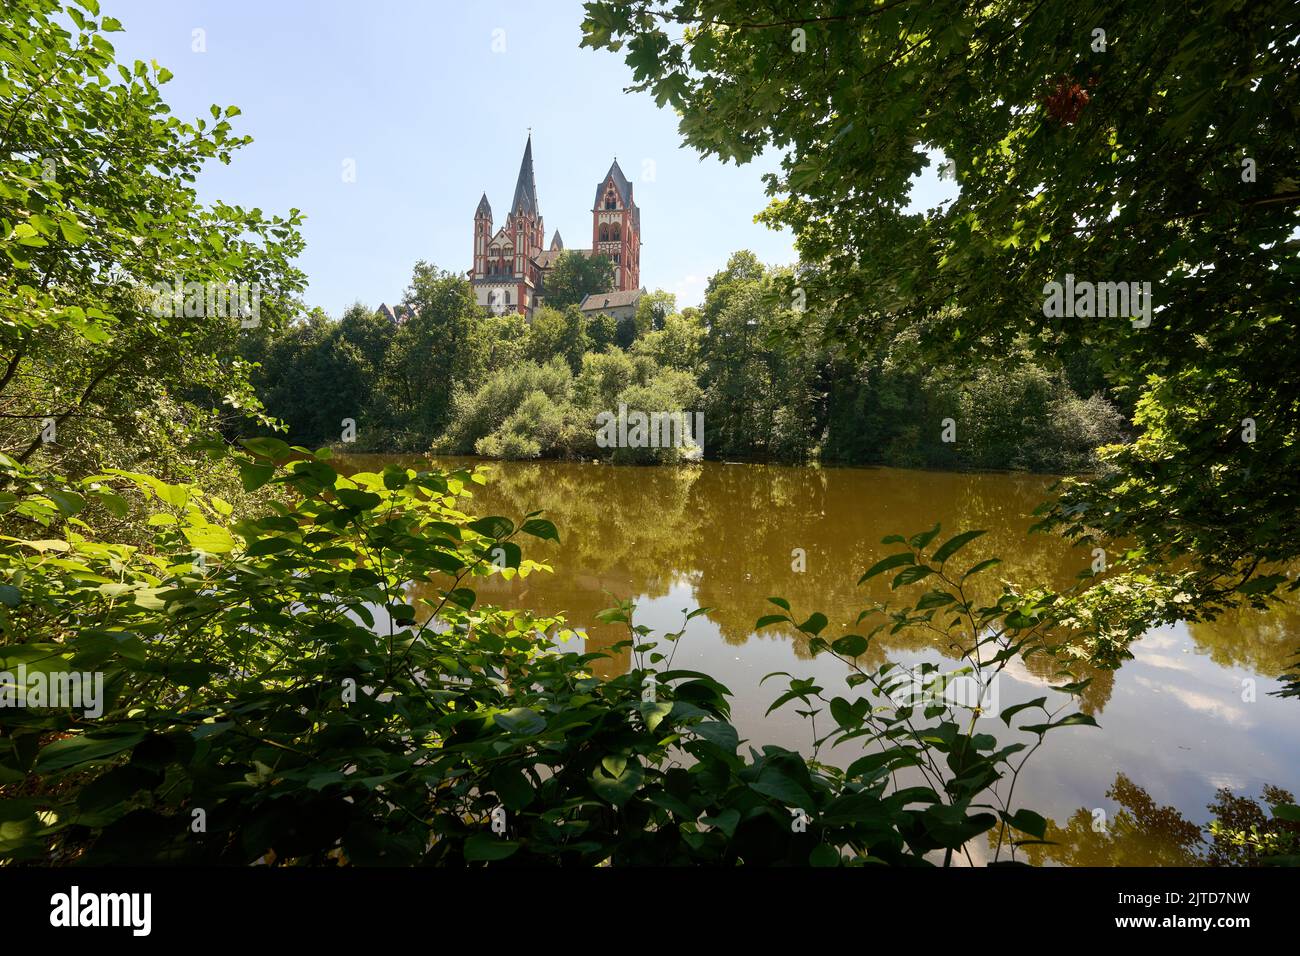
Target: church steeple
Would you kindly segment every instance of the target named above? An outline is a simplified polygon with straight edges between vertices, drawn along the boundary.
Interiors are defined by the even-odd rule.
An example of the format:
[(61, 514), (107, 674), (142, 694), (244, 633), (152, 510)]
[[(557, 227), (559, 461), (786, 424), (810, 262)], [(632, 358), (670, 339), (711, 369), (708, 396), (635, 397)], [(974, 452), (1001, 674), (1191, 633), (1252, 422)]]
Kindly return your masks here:
[(624, 173), (615, 158), (604, 178), (598, 183), (592, 208), (593, 220), (592, 244), (594, 253), (609, 257), (615, 265), (615, 285), (620, 292), (639, 289), (640, 213), (633, 196), (633, 185)]
[[(531, 138), (529, 128), (519, 168), (515, 189), (509, 206), (501, 209), (502, 221), (494, 223), (493, 210), (484, 192), (476, 206), (473, 222), (473, 264), (468, 273), (478, 304), (496, 312), (515, 311), (530, 318), (545, 294), (546, 277), (567, 246), (557, 229), (552, 235), (547, 249), (546, 232), (538, 198)], [(609, 291), (636, 292), (639, 286), (640, 214), (633, 195), (633, 185), (615, 160), (598, 186), (592, 211), (593, 225), (591, 249), (569, 249), (569, 255), (587, 256), (607, 255), (616, 267)]]
[(539, 214), (531, 146), (531, 133), (529, 135), (522, 160), (514, 196), (510, 210), (511, 213), (517, 214), (522, 210), (523, 215), (532, 218), (537, 218)]

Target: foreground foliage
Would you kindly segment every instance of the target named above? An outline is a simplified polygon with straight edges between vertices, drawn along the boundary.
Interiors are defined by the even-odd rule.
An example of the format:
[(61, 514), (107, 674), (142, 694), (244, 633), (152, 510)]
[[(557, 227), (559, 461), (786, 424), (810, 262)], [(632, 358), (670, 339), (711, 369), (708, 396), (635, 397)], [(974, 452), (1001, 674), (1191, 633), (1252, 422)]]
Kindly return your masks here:
[[(683, 631), (656, 642), (624, 603), (603, 618), (627, 623), (636, 666), (606, 681), (591, 676), (592, 655), (565, 652), (562, 621), (479, 605), (472, 586), (484, 574), (527, 575), (544, 569), (523, 556), (519, 537), (555, 538), (555, 526), (539, 516), (473, 518), (462, 509), (479, 475), (394, 468), (343, 477), (323, 458), (272, 439), (257, 439), (235, 461), (250, 488), (275, 488), (283, 498), (260, 516), (230, 522), (226, 503), (192, 485), (171, 485), (139, 473), (113, 472), (70, 485), (3, 459), (6, 522), (36, 533), (2, 538), (4, 668), (105, 674), (103, 715), (25, 704), (0, 712), (0, 856), (27, 861), (414, 864), (545, 861), (555, 863), (925, 863), (927, 853), (945, 859), (1000, 821), (1041, 837), (1042, 818), (989, 796), (1022, 744), (998, 749), (994, 737), (959, 725), (947, 701), (891, 700), (877, 674), (869, 691), (829, 702), (841, 738), (875, 745), (846, 772), (771, 745), (745, 753), (728, 717), (727, 690), (705, 674), (673, 669), (669, 647)], [(149, 497), (154, 541), (143, 549), (99, 541), (77, 516), (92, 498), (119, 502), (114, 485), (135, 485)], [(999, 660), (1024, 649), (1039, 618), (1030, 600), (1009, 595), (992, 608), (953, 607), (983, 626), (998, 621)], [(895, 622), (912, 627), (940, 606), (933, 590)], [(863, 652), (868, 638), (845, 636), (829, 646), (847, 658)], [(410, 582), (431, 583), (437, 596), (407, 603)], [(939, 564), (972, 536), (959, 535), (930, 556)], [(911, 785), (895, 785), (895, 774), (914, 767), (922, 773)], [(1022, 728), (1034, 736), (1086, 717)], [(814, 692), (797, 679), (783, 700)], [(816, 614), (800, 627), (815, 634), (826, 621)], [(924, 547), (938, 529), (912, 540)]]

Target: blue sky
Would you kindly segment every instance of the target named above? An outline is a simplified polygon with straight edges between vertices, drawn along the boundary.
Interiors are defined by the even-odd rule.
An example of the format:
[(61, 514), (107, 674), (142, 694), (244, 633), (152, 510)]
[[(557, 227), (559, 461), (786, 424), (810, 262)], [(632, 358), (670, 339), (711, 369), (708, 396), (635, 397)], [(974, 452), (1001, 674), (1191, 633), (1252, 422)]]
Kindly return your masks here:
[[(680, 306), (697, 304), (707, 278), (743, 247), (774, 265), (795, 261), (792, 237), (752, 222), (767, 201), (760, 176), (778, 166), (775, 154), (741, 168), (704, 158), (680, 144), (675, 113), (657, 108), (649, 94), (624, 94), (631, 75), (620, 56), (579, 48), (582, 7), (577, 0), (458, 2), (393, 0), (101, 0), (102, 13), (121, 19), (126, 32), (110, 35), (120, 60), (155, 59), (175, 74), (162, 93), (178, 117), (206, 115), (209, 104), (240, 106), (234, 129), (255, 139), (226, 166), (211, 164), (199, 181), (200, 196), (276, 212), (303, 209), (307, 247), (298, 264), (310, 278), (305, 302), (337, 316), (356, 299), (371, 306), (399, 300), (417, 259), (460, 273), (471, 266), (471, 217), (484, 190), (500, 223), (511, 198), (527, 133), (531, 126), (539, 202), (549, 236), (558, 228), (569, 246), (589, 247), (592, 197), (615, 155), (631, 180), (642, 212), (642, 285), (676, 292)], [(924, 180), (917, 200), (931, 206), (936, 184)], [(194, 31), (202, 29), (206, 52), (194, 52)], [(355, 162), (355, 182), (344, 182), (344, 163)]]

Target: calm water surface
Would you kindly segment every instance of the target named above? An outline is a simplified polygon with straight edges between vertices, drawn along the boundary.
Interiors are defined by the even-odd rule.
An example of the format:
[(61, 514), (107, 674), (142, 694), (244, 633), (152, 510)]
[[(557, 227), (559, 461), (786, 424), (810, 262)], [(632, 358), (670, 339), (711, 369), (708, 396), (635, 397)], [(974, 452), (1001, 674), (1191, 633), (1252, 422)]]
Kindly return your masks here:
[[(754, 632), (755, 619), (774, 610), (767, 597), (786, 597), (798, 620), (820, 610), (831, 620), (824, 637), (849, 633), (861, 608), (891, 598), (886, 574), (858, 588), (862, 571), (897, 548), (879, 543), (888, 533), (910, 535), (942, 521), (941, 541), (961, 529), (988, 529), (958, 556), (966, 565), (997, 555), (1005, 564), (981, 576), (986, 601), (996, 595), (999, 578), (1066, 587), (1093, 559), (1052, 536), (1026, 533), (1051, 481), (1043, 476), (941, 473), (881, 468), (806, 468), (713, 463), (681, 468), (615, 467), (596, 463), (493, 463), (489, 485), (475, 491), (475, 512), (513, 517), (541, 509), (560, 529), (562, 543), (521, 541), (526, 555), (555, 569), (508, 582), (494, 576), (473, 582), (481, 601), (564, 615), (593, 651), (626, 639), (626, 629), (598, 624), (594, 615), (620, 597), (636, 601), (638, 622), (661, 632), (680, 628), (684, 610), (705, 606), (712, 610), (691, 621), (674, 657), (674, 667), (707, 671), (733, 691), (733, 721), (754, 747), (769, 743), (811, 752), (809, 727), (789, 706), (764, 718), (764, 711), (785, 687), (780, 679), (758, 682), (773, 670), (818, 679), (828, 697), (846, 693), (847, 668), (830, 655), (812, 657), (801, 634), (772, 627)], [(1186, 836), (1158, 810), (1168, 806), (1196, 825), (1208, 821), (1206, 806), (1221, 786), (1256, 797), (1266, 782), (1300, 792), (1300, 703), (1270, 696), (1300, 643), (1300, 613), (1290, 608), (1268, 613), (1240, 612), (1211, 623), (1154, 629), (1131, 647), (1135, 656), (1117, 671), (1092, 670), (1082, 706), (1101, 726), (1053, 730), (1020, 779), (1015, 803), (1048, 816), (1058, 848), (1033, 848), (1033, 862), (1152, 865), (1187, 863)], [(865, 663), (933, 661), (951, 669), (959, 658), (930, 634), (877, 635)], [(1002, 673), (997, 707), (1041, 696), (1057, 668), (1018, 663)], [(845, 766), (862, 753), (847, 744), (819, 756)], [(996, 717), (981, 720), (981, 729), (1010, 744), (1013, 734)], [(366, 470), (411, 459), (352, 456)], [(606, 674), (632, 666), (626, 650), (607, 663)], [(1106, 811), (1107, 832), (1093, 831), (1094, 809)], [(806, 552), (806, 571), (792, 570), (792, 551)]]

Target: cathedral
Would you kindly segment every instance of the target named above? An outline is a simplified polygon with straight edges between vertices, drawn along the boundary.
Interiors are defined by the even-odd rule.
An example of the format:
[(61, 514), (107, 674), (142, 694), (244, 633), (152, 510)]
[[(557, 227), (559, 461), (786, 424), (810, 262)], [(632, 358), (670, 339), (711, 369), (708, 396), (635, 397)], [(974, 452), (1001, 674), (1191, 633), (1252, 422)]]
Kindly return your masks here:
[[(514, 310), (531, 319), (534, 309), (546, 302), (546, 276), (565, 247), (557, 229), (547, 247), (537, 193), (529, 134), (510, 208), (501, 227), (494, 229), (493, 211), (484, 193), (474, 214), (473, 268), (468, 272), (478, 303), (498, 313)], [(604, 255), (614, 263), (613, 288), (588, 297), (580, 306), (584, 312), (606, 311), (617, 315), (634, 308), (640, 295), (639, 257), (640, 249), (640, 214), (633, 198), (633, 186), (615, 160), (596, 188), (593, 202), (591, 248), (567, 250), (585, 256)]]

